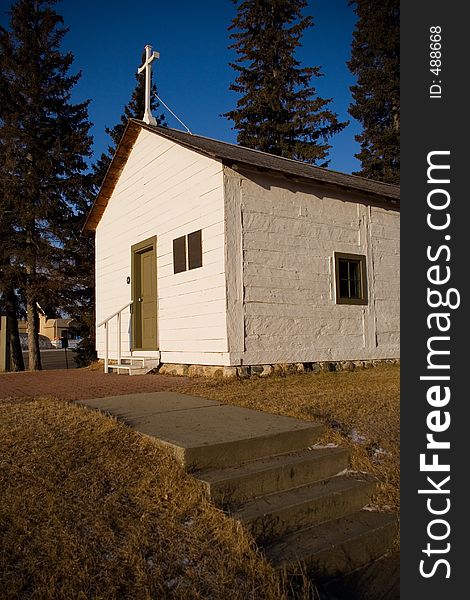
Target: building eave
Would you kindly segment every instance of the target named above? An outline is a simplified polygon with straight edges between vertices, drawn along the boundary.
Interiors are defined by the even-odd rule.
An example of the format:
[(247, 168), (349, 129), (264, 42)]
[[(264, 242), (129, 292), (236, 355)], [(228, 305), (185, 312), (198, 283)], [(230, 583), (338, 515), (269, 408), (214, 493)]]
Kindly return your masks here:
[(193, 151), (219, 161), (232, 168), (237, 166), (275, 173), (288, 179), (301, 181), (305, 183), (324, 185), (363, 196), (364, 200), (383, 205), (395, 210), (399, 210), (400, 200), (400, 191), (398, 186), (318, 167), (298, 161), (276, 156), (263, 152), (216, 140), (163, 127), (150, 125), (135, 119), (130, 119), (106, 173), (101, 187), (86, 220), (83, 231), (95, 231), (99, 223), (140, 131), (145, 130), (160, 136)]

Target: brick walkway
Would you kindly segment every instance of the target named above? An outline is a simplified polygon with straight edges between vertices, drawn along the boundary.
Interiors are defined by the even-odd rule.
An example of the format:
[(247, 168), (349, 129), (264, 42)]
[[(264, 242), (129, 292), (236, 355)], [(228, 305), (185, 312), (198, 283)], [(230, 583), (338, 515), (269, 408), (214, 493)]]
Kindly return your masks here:
[(14, 398), (21, 399), (43, 396), (54, 396), (66, 400), (81, 400), (134, 393), (171, 390), (182, 391), (194, 381), (187, 378), (164, 375), (141, 375), (131, 376), (111, 374), (81, 369), (12, 373), (0, 374), (0, 399)]

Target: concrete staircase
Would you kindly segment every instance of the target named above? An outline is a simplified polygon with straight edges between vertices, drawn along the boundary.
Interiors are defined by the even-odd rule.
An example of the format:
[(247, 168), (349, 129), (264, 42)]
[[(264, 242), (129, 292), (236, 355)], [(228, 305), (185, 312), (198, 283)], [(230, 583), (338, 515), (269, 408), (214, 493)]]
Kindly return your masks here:
[[(376, 482), (369, 474), (348, 472), (349, 452), (341, 448), (312, 446), (306, 450), (302, 445), (306, 437), (299, 438), (298, 448), (293, 451), (295, 444), (291, 431), (288, 449), (283, 453), (281, 440), (277, 440), (277, 454), (261, 456), (254, 460), (237, 464), (237, 450), (231, 453), (232, 466), (199, 470), (193, 473), (204, 487), (209, 497), (247, 527), (253, 534), (258, 544), (275, 567), (296, 571), (300, 562), (308, 574), (319, 583), (343, 576), (383, 556), (390, 549), (397, 531), (396, 516), (364, 509), (375, 490)], [(322, 431), (310, 431), (311, 444)]]
[[(396, 516), (365, 510), (377, 483), (368, 474), (348, 472), (349, 456), (348, 450), (332, 447), (320, 447), (316, 444), (325, 428), (320, 424), (219, 403), (213, 400), (171, 392), (150, 392), (82, 401), (88, 406), (116, 416), (135, 429), (171, 449), (177, 459), (201, 484), (209, 497), (252, 531), (259, 545), (276, 568), (286, 567), (290, 573), (299, 572), (299, 562), (316, 583), (336, 584), (349, 572), (355, 577), (359, 568), (383, 556), (391, 547), (396, 531)], [(373, 567), (382, 570), (377, 562)], [(378, 594), (379, 599), (390, 597)], [(361, 593), (357, 598), (367, 598)]]
[(159, 359), (144, 357), (132, 356), (134, 357), (129, 357), (121, 358), (120, 362), (114, 361), (110, 361), (108, 365), (108, 372), (111, 373), (133, 375), (139, 375), (146, 374), (153, 369), (159, 366), (160, 362)]

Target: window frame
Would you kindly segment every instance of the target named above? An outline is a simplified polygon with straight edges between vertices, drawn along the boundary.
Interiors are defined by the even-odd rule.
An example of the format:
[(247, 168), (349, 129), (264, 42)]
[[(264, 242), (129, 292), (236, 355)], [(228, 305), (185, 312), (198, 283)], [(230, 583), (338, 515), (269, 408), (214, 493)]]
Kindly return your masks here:
[[(177, 238), (173, 239), (173, 274), (181, 273), (187, 271), (187, 249), (186, 236), (180, 236)], [(183, 256), (179, 256), (179, 250), (183, 250)], [(179, 262), (178, 258), (185, 259), (180, 261)], [(182, 266), (184, 261), (184, 267)]]
[[(367, 271), (366, 259), (366, 255), (336, 252), (334, 254), (335, 280), (335, 292), (336, 304), (363, 305), (368, 305)], [(339, 265), (341, 260), (346, 261), (353, 262), (359, 265), (359, 277), (360, 297), (355, 298), (340, 296), (340, 270)]]
[[(201, 268), (203, 265), (202, 231), (202, 228), (173, 239), (173, 275)], [(176, 252), (178, 248), (178, 243), (184, 247), (184, 268), (180, 268), (183, 262), (181, 259), (181, 264), (176, 262)], [(190, 259), (190, 240), (196, 239), (198, 242), (197, 251), (197, 255)], [(194, 248), (193, 242), (191, 247)], [(176, 268), (178, 264), (178, 269)]]
[[(187, 270), (192, 270), (200, 268), (203, 266), (202, 238), (202, 228), (186, 235), (187, 257)], [(192, 254), (191, 250), (192, 248), (194, 252)], [(194, 240), (197, 240), (195, 245)]]

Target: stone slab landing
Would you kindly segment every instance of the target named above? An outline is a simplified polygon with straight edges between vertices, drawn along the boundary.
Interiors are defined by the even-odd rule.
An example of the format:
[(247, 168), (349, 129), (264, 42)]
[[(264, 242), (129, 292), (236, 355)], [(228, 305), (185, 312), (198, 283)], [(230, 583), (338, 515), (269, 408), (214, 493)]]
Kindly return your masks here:
[(215, 401), (173, 392), (148, 393), (125, 395), (81, 401), (86, 406), (113, 415), (143, 434), (156, 438), (162, 443), (171, 447), (178, 459), (187, 469), (219, 468), (267, 456), (300, 450), (314, 443), (325, 429), (319, 424), (270, 414), (235, 406), (221, 404)]
[(387, 554), (396, 535), (397, 525), (395, 515), (365, 510), (375, 490), (376, 482), (370, 475), (348, 471), (349, 453), (346, 449), (317, 446), (316, 442), (325, 429), (320, 424), (223, 404), (202, 398), (171, 392), (154, 392), (86, 400), (80, 403), (117, 417), (139, 432), (152, 437), (172, 449), (176, 457), (200, 483), (207, 496), (250, 530), (253, 536), (274, 567), (296, 573), (300, 562), (316, 583), (340, 581), (347, 576)]

